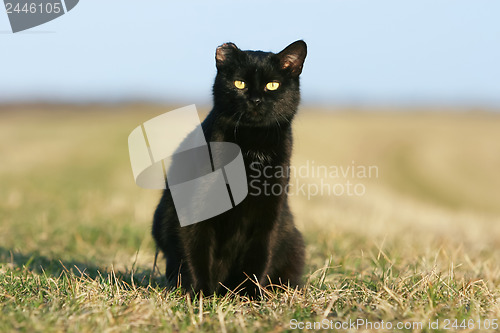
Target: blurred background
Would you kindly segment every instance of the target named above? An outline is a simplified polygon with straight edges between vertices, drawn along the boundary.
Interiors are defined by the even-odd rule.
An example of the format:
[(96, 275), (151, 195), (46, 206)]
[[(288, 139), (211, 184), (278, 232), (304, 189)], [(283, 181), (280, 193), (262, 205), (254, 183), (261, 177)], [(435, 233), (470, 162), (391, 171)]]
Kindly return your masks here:
[[(83, 0), (66, 15), (33, 29), (13, 34), (5, 11), (0, 11), (0, 259), (10, 261), (12, 250), (28, 258), (34, 253), (43, 258), (129, 267), (151, 265), (154, 249), (150, 233), (151, 218), (160, 193), (138, 188), (134, 183), (128, 157), (127, 138), (131, 130), (148, 119), (181, 106), (195, 103), (203, 116), (211, 107), (211, 87), (216, 72), (214, 57), (216, 46), (231, 40), (241, 48), (277, 52), (299, 38), (308, 43), (308, 54), (301, 79), (303, 103), (295, 124), (294, 165), (316, 164), (345, 167), (353, 165), (378, 166), (378, 177), (358, 180), (367, 188), (364, 196), (291, 196), (298, 225), (307, 237), (310, 267), (322, 267), (324, 258), (336, 252), (348, 257), (366, 243), (389, 244), (403, 256), (415, 258), (449, 244), (451, 249), (468, 248), (467, 257), (481, 253), (484, 262), (500, 249), (500, 112), (500, 1), (431, 0), (403, 1), (391, 0), (321, 1), (175, 1)], [(307, 178), (300, 181), (318, 184), (322, 179)], [(346, 180), (327, 179), (332, 183)]]
[(115, 102), (132, 101), (193, 103), (210, 104), (212, 82), (215, 74), (214, 55), (216, 46), (231, 40), (243, 49), (278, 51), (297, 39), (304, 39), (310, 48), (302, 78), (303, 103), (331, 106), (448, 106), (496, 109), (500, 106), (500, 25), (498, 21), (499, 1), (433, 0), (411, 1), (384, 0), (375, 2), (367, 0), (322, 2), (318, 1), (255, 1), (251, 3), (218, 0), (217, 4), (200, 1), (167, 1), (151, 0), (146, 3), (128, 0), (96, 1), (86, 0), (79, 3), (77, 9), (55, 20), (21, 33), (11, 34), (6, 11), (0, 11), (0, 35), (2, 67), (0, 85), (0, 102), (38, 101), (59, 102)]

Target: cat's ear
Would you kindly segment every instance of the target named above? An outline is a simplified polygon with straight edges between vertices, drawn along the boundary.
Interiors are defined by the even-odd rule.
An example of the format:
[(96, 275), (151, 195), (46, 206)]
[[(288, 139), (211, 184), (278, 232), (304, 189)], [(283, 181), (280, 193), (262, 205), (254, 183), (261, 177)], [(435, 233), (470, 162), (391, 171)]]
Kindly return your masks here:
[(296, 76), (300, 75), (302, 71), (303, 64), (307, 54), (307, 47), (306, 43), (302, 40), (298, 40), (288, 46), (277, 55), (279, 59), (281, 68), (289, 71), (291, 75)]
[(236, 45), (232, 43), (228, 42), (230, 43), (225, 43), (218, 47), (216, 51), (216, 67), (219, 69), (233, 57), (240, 51)]

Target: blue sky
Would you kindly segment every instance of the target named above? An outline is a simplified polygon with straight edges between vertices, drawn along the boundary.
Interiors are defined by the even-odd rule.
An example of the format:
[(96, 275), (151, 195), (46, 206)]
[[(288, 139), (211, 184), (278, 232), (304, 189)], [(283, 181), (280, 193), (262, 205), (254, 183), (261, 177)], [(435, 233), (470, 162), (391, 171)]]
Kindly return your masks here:
[(5, 11), (0, 11), (0, 102), (25, 100), (96, 101), (150, 100), (155, 102), (172, 101), (187, 103), (209, 102), (215, 70), (214, 53), (217, 46), (228, 41), (236, 43), (240, 48), (279, 51), (298, 38), (307, 41), (309, 51), (302, 77), (303, 100), (307, 103), (373, 105), (391, 105), (435, 104), (500, 107), (500, 0), (429, 0), (407, 1), (396, 0), (292, 1), (178, 1), (82, 0), (71, 12), (51, 22), (24, 32), (12, 34)]

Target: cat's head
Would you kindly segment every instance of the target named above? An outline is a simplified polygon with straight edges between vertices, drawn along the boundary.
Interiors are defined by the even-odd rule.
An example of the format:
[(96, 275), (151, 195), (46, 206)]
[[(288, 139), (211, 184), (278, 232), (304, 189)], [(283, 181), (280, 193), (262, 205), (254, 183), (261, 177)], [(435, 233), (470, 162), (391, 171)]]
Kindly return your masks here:
[(300, 100), (299, 79), (307, 52), (307, 47), (304, 41), (300, 40), (291, 44), (279, 53), (256, 51), (242, 51), (234, 43), (227, 43), (218, 47), (216, 51), (216, 57), (217, 74), (213, 90), (215, 106), (221, 116), (240, 125), (257, 126), (272, 126), (278, 123), (289, 123), (296, 112)]

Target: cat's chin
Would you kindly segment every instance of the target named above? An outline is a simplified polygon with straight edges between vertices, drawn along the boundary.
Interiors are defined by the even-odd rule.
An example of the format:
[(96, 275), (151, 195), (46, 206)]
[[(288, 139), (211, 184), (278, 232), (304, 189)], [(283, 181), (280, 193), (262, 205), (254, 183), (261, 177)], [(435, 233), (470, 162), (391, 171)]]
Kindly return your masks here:
[(276, 117), (274, 114), (272, 109), (255, 107), (247, 107), (244, 111), (240, 111), (239, 116), (237, 117), (232, 117), (232, 121), (236, 120), (235, 125), (239, 126), (252, 127), (262, 127), (277, 126), (278, 119), (284, 120), (285, 116)]
[(277, 126), (277, 122), (275, 118), (268, 115), (245, 113), (239, 120), (237, 124), (236, 123), (234, 124), (238, 126), (253, 127), (264, 127)]

